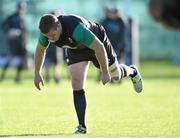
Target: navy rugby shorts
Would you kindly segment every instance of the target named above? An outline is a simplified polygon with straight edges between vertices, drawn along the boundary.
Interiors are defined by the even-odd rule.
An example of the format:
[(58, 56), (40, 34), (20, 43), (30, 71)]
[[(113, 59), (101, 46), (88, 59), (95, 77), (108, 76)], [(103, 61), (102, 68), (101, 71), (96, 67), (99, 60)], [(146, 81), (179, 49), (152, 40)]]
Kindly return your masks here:
[[(84, 61), (92, 61), (94, 65), (98, 68), (100, 68), (100, 66), (95, 55), (94, 51), (88, 48), (83, 48), (85, 49), (66, 49), (66, 60), (68, 65), (69, 65)], [(103, 27), (104, 26), (102, 26), (98, 24), (95, 24), (99, 26), (98, 27), (91, 31), (95, 33), (95, 34), (99, 34), (97, 36), (102, 43), (104, 44), (105, 50), (106, 50), (109, 62), (109, 66), (113, 64), (115, 61), (116, 57), (117, 57), (111, 44), (109, 40)], [(98, 32), (98, 33), (96, 32), (97, 30)]]

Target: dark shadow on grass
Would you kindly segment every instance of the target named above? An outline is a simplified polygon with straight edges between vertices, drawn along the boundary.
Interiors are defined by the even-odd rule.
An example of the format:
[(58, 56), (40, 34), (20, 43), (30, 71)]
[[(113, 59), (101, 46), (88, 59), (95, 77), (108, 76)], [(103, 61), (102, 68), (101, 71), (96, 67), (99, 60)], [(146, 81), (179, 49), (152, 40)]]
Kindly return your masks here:
[(69, 137), (73, 134), (69, 134), (61, 133), (53, 134), (49, 133), (51, 134), (11, 134), (7, 135), (9, 134), (5, 135), (0, 135), (0, 137), (30, 137), (37, 136), (41, 137), (45, 136), (50, 137), (55, 137), (59, 136), (60, 138), (60, 136), (67, 137), (65, 136)]

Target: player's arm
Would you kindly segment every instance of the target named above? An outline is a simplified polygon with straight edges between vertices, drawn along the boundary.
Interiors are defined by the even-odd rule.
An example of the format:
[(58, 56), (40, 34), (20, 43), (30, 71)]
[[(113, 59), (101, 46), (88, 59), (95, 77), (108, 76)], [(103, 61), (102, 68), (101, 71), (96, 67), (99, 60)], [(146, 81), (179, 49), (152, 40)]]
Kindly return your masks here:
[(101, 41), (100, 43), (100, 40), (96, 38), (94, 40), (89, 46), (90, 49), (94, 50), (96, 57), (100, 65), (101, 69), (101, 70), (103, 73), (107, 73), (107, 74), (109, 73), (108, 68), (108, 61), (107, 54), (103, 45)]
[(44, 60), (46, 48), (44, 47), (39, 43), (38, 43), (36, 48), (35, 57), (35, 70), (34, 74), (35, 72), (34, 85), (35, 85), (37, 89), (41, 90), (40, 86), (40, 82), (43, 86), (44, 85), (41, 75), (41, 70)]
[(46, 48), (44, 47), (39, 43), (38, 43), (36, 48), (35, 57), (35, 74), (40, 74), (43, 62), (44, 62), (45, 52), (46, 52)]
[(40, 33), (39, 40), (39, 41), (36, 48), (35, 57), (35, 70), (34, 74), (35, 72), (34, 84), (36, 87), (36, 88), (40, 90), (40, 82), (43, 86), (44, 85), (41, 75), (41, 69), (43, 64), (46, 51), (46, 49), (49, 44), (48, 40), (41, 34)]
[(102, 42), (84, 25), (83, 24), (79, 24), (75, 29), (74, 33), (73, 34), (73, 38), (77, 41), (83, 44), (89, 48), (93, 50), (94, 50), (95, 54), (96, 57), (100, 65), (100, 66), (102, 73), (102, 80), (103, 84), (105, 84), (110, 81), (110, 77), (108, 69), (108, 61), (107, 54)]

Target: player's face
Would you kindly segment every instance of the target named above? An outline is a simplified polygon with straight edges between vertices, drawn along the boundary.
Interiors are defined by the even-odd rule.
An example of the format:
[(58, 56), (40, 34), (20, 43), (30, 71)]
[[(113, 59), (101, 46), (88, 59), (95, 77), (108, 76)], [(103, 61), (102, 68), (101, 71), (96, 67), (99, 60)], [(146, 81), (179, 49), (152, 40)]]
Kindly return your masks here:
[(48, 38), (50, 42), (55, 42), (59, 40), (62, 30), (61, 25), (59, 24), (55, 27), (50, 29), (49, 32), (45, 33), (44, 35)]

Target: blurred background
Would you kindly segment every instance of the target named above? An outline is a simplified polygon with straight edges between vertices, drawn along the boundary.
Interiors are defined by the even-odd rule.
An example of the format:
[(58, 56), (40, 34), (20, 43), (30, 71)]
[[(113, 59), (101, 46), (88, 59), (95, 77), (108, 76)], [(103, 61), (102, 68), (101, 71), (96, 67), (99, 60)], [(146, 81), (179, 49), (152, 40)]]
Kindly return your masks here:
[[(176, 20), (162, 17), (159, 21), (160, 15), (164, 16), (158, 5), (161, 0), (155, 0), (155, 3), (150, 8), (150, 0), (25, 0), (25, 5), (21, 5), (19, 0), (0, 0), (0, 22), (1, 26), (0, 33), (0, 126), (0, 136), (58, 136), (70, 134), (76, 123), (71, 97), (72, 95), (70, 82), (66, 64), (62, 58), (64, 55), (62, 50), (47, 50), (53, 55), (58, 55), (55, 62), (49, 62), (53, 59), (47, 59), (53, 56), (47, 56), (44, 67), (44, 74), (46, 82), (50, 82), (49, 81), (51, 75), (55, 83), (47, 83), (43, 91), (46, 93), (38, 93), (33, 84), (34, 66), (33, 59), (39, 34), (38, 25), (40, 17), (45, 13), (49, 13), (53, 11), (59, 11), (64, 14), (78, 14), (93, 22), (103, 23), (109, 11), (113, 13), (118, 13), (122, 20), (120, 30), (119, 39), (123, 38), (119, 52), (124, 53), (117, 53), (120, 57), (119, 61), (128, 64), (135, 64), (139, 66), (144, 80), (145, 88), (142, 94), (137, 96), (137, 93), (132, 93), (133, 89), (128, 79), (117, 85), (108, 85), (105, 87), (97, 83), (99, 73), (94, 67), (90, 66), (87, 83), (89, 107), (87, 114), (89, 117), (88, 123), (90, 130), (90, 136), (127, 136), (132, 137), (159, 136), (176, 137), (180, 136), (180, 90), (179, 86), (180, 74), (180, 32)], [(9, 39), (14, 38), (19, 35), (19, 30), (14, 30), (8, 31), (8, 25), (11, 26), (11, 23), (7, 23), (7, 19), (19, 9), (23, 10), (24, 14), (18, 19), (12, 18), (12, 22), (20, 21), (16, 24), (22, 32), (22, 37), (14, 47), (16, 40), (9, 43)], [(172, 21), (176, 24), (172, 27), (160, 22)], [(53, 63), (53, 71), (49, 75), (49, 64)], [(19, 41), (22, 42), (21, 53), (18, 53), (19, 49)], [(110, 37), (113, 29), (115, 33), (117, 28), (110, 27)], [(13, 80), (17, 83), (21, 82), (22, 85), (16, 85)], [(21, 69), (25, 69), (21, 77)], [(166, 0), (171, 2), (176, 0)], [(120, 31), (123, 27), (125, 31)], [(102, 98), (100, 103), (98, 98)], [(6, 74), (7, 67), (9, 70)], [(116, 121), (111, 121), (115, 119), (116, 117)], [(175, 5), (180, 6), (180, 4)]]
[[(38, 22), (40, 17), (45, 13), (47, 13), (53, 10), (62, 10), (66, 14), (78, 14), (92, 21), (97, 22), (104, 17), (104, 7), (109, 6), (114, 7), (120, 10), (120, 12), (129, 18), (132, 18), (136, 22), (138, 29), (137, 28), (138, 34), (138, 42), (139, 56), (140, 60), (160, 60), (162, 59), (174, 61), (180, 50), (179, 42), (180, 40), (178, 35), (180, 31), (174, 30), (168, 30), (164, 28), (153, 20), (150, 15), (148, 11), (148, 6), (149, 0), (90, 0), (92, 1), (84, 0), (70, 0), (66, 1), (60, 0), (54, 0), (53, 2), (49, 0), (27, 0), (27, 4), (26, 11), (25, 16), (24, 14), (27, 29), (28, 37), (28, 53), (33, 54), (36, 46), (38, 35)], [(10, 14), (15, 11), (16, 5), (19, 0), (0, 0), (0, 23)], [(6, 49), (6, 43), (1, 30), (0, 32), (0, 37), (1, 45), (0, 49), (1, 51)]]
[[(39, 32), (38, 27), (38, 23), (41, 16), (45, 13), (49, 13), (53, 11), (59, 11), (64, 14), (77, 14), (86, 18), (91, 21), (101, 23), (103, 24), (103, 18), (105, 21), (104, 26), (113, 45), (117, 46), (117, 54), (121, 63), (124, 62), (129, 65), (134, 64), (139, 65), (140, 61), (168, 61), (172, 65), (178, 65), (180, 62), (180, 33), (178, 28), (168, 29), (154, 20), (158, 20), (152, 17), (154, 11), (158, 11), (157, 8), (158, 3), (151, 2), (153, 6), (150, 6), (150, 0), (90, 0), (92, 1), (84, 0), (70, 0), (66, 1), (60, 0), (54, 0), (53, 2), (49, 0), (27, 0), (23, 1), (17, 0), (0, 0), (0, 24), (1, 22), (0, 39), (1, 43), (0, 50), (0, 67), (3, 68), (1, 78), (3, 79), (5, 75), (6, 68), (13, 67), (17, 67), (17, 74), (14, 80), (18, 80), (18, 76), (20, 76), (22, 68), (24, 67), (23, 62), (26, 63), (26, 68), (33, 68), (33, 61), (34, 53), (38, 39)], [(12, 61), (12, 57), (16, 57), (19, 56), (18, 50), (13, 51), (19, 48), (15, 48), (12, 44), (16, 43), (13, 41), (9, 43), (8, 41), (7, 33), (9, 28), (14, 28), (7, 25), (7, 18), (16, 12), (18, 8), (18, 4), (22, 2), (26, 3), (25, 4), (24, 9), (22, 5), (22, 9), (23, 13), (20, 18), (24, 19), (18, 23), (24, 26), (19, 25), (23, 31), (22, 37), (19, 41), (23, 42), (22, 46), (22, 51), (20, 59), (16, 58)], [(121, 19), (119, 27), (117, 23), (113, 29), (113, 20), (110, 24), (108, 29), (108, 20), (106, 23), (106, 19), (108, 19), (108, 9), (110, 14), (111, 11), (118, 15)], [(63, 63), (62, 57), (63, 53), (60, 49), (56, 54), (60, 55), (59, 62)], [(48, 71), (48, 65), (45, 64), (46, 73)], [(9, 59), (9, 53), (12, 54)], [(119, 31), (116, 32), (118, 26)], [(21, 62), (22, 62), (23, 67), (21, 67)], [(16, 47), (19, 45), (17, 42)], [(60, 75), (60, 70), (59, 73), (55, 73)], [(9, 64), (5, 63), (9, 62)]]

